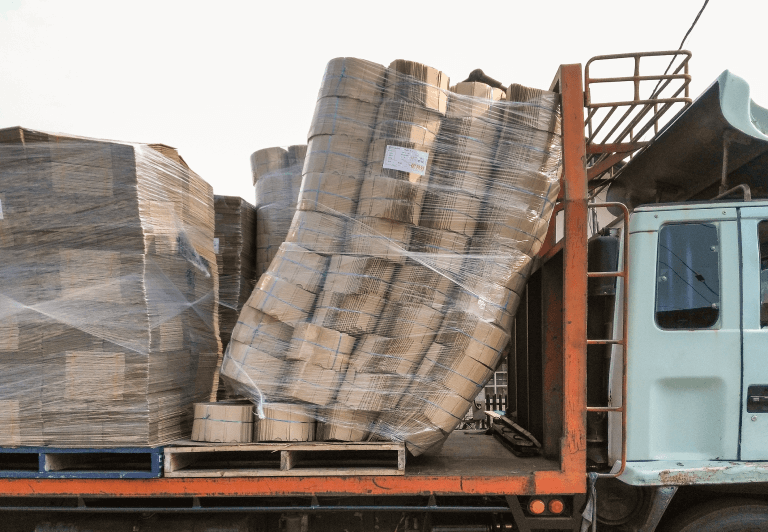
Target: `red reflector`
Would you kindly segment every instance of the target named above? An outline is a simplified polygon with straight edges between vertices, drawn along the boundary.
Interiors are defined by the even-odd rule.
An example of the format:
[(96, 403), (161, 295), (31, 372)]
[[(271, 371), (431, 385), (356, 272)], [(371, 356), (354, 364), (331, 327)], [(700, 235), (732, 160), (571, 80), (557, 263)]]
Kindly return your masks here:
[(554, 514), (561, 514), (564, 510), (564, 503), (558, 499), (554, 499), (549, 502), (549, 511)]
[(543, 501), (539, 499), (532, 499), (529, 504), (529, 510), (532, 514), (539, 515), (545, 512), (546, 507)]

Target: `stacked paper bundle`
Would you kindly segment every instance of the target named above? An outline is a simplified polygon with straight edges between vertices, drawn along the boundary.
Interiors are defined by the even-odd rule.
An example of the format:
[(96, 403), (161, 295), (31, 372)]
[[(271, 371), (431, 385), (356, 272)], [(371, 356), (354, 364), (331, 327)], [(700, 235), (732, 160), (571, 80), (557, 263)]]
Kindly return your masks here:
[(251, 165), (256, 201), (257, 217), (256, 228), (257, 232), (256, 265), (257, 277), (265, 272), (286, 237), (292, 221), (302, 180), (302, 170), (306, 154), (307, 145), (297, 145), (286, 148), (277, 147), (262, 149), (251, 154)]
[[(240, 197), (215, 195), (214, 199), (215, 217), (215, 233), (214, 244), (219, 274), (219, 305), (218, 310), (220, 335), (223, 348), (226, 349), (241, 309), (253, 290), (257, 279), (256, 271), (256, 209)], [(230, 396), (223, 382), (219, 381), (220, 360), (215, 378), (218, 383), (217, 397), (221, 400)]]
[(193, 403), (210, 399), (214, 370), (221, 350), (217, 318), (218, 273), (213, 247), (214, 221), (212, 188), (189, 169), (175, 151), (165, 146), (145, 146), (50, 135), (19, 128), (0, 130), (0, 325), (0, 445), (104, 446), (127, 445), (158, 445), (189, 435)]
[(529, 274), (531, 259), (541, 246), (558, 188), (560, 164), (559, 102), (556, 94), (514, 86), (506, 93), (478, 83), (460, 83), (449, 90), (445, 73), (411, 61), (395, 60), (389, 68), (353, 58), (339, 58), (328, 63), (312, 125), (299, 206), (286, 243), (243, 310), (221, 372), (237, 390), (257, 402), (262, 423), (269, 424), (276, 410), (298, 407), (318, 421), (317, 438), (346, 440), (387, 439), (403, 442), (417, 456), (446, 437), (455, 428), (495, 368), (506, 345), (519, 296)]
[(227, 346), (240, 311), (253, 290), (257, 277), (255, 273), (255, 254), (256, 209), (240, 197), (215, 195), (214, 199), (215, 217), (215, 227), (214, 250), (216, 254), (219, 276), (219, 312), (220, 334), (223, 347)]

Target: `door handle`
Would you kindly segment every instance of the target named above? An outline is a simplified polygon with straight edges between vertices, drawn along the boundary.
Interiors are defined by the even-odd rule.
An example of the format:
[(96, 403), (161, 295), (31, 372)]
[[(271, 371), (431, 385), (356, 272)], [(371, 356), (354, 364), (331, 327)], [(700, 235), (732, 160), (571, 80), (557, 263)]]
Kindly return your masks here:
[(747, 403), (747, 413), (768, 413), (768, 385), (750, 385), (748, 388)]

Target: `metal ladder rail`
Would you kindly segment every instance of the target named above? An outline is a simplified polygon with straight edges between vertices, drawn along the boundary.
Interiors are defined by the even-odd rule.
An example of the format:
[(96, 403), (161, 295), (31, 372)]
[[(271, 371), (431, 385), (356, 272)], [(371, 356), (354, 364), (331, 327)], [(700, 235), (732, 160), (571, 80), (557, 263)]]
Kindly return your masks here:
[(623, 258), (623, 266), (621, 270), (610, 272), (588, 272), (588, 278), (595, 278), (616, 277), (622, 279), (623, 295), (622, 314), (623, 312), (621, 340), (603, 339), (587, 340), (587, 345), (622, 345), (622, 383), (621, 406), (617, 407), (606, 406), (602, 407), (593, 407), (587, 406), (587, 412), (616, 412), (621, 414), (622, 423), (621, 438), (621, 458), (619, 471), (612, 473), (604, 473), (598, 474), (599, 477), (614, 478), (621, 476), (626, 468), (627, 446), (627, 426), (626, 422), (627, 390), (627, 366), (628, 356), (627, 347), (628, 313), (629, 245), (629, 210), (624, 204), (617, 202), (588, 203), (588, 208), (609, 207), (621, 207), (624, 222), (622, 254)]

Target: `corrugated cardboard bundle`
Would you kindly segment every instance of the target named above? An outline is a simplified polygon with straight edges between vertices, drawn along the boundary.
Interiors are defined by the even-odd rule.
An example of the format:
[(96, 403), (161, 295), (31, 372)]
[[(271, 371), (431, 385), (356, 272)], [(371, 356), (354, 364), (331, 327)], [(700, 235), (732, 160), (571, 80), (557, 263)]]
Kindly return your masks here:
[(316, 424), (315, 417), (315, 412), (313, 407), (282, 403), (265, 403), (260, 406), (261, 416), (256, 420), (254, 438), (257, 441), (313, 441), (315, 437)]
[(226, 348), (240, 310), (250, 295), (255, 285), (255, 238), (256, 212), (253, 206), (238, 197), (226, 196), (214, 196), (214, 203), (216, 219), (214, 245), (219, 273), (219, 313), (220, 333), (223, 347)]
[(0, 129), (0, 173), (2, 212), (0, 221), (0, 321), (4, 328), (0, 349), (0, 402), (8, 429), (0, 435), (0, 445), (102, 446), (158, 445), (190, 435), (193, 403), (209, 400), (214, 390), (214, 372), (221, 349), (218, 313), (219, 276), (214, 248), (214, 200), (211, 187), (189, 169), (173, 148), (161, 145), (150, 146), (48, 134), (21, 128)]
[(257, 234), (256, 267), (258, 274), (265, 272), (287, 234), (293, 218), (301, 185), (301, 178), (307, 149), (307, 145), (297, 145), (286, 148), (276, 147), (259, 150), (251, 154), (251, 164), (256, 201), (257, 217)]
[(253, 441), (254, 423), (253, 406), (250, 402), (223, 401), (214, 403), (195, 403), (194, 408), (194, 419), (191, 440), (196, 441), (230, 443), (248, 443)]
[[(238, 197), (216, 195), (214, 199), (215, 215), (216, 219), (214, 245), (219, 273), (219, 328), (223, 348), (226, 349), (241, 309), (252, 292), (257, 278), (256, 271), (256, 211), (253, 206)], [(223, 383), (219, 382), (217, 397), (221, 399), (227, 397), (228, 393)], [(215, 379), (219, 379), (219, 363), (217, 367)]]
[[(256, 328), (248, 329), (255, 354), (232, 349), (225, 359), (236, 389), (248, 391), (258, 406), (285, 403), (306, 408), (319, 423), (320, 439), (403, 441), (412, 454), (420, 454), (445, 439), (462, 418), (498, 362), (510, 336), (511, 323), (534, 256), (540, 247), (557, 193), (560, 166), (559, 105), (557, 95), (513, 85), (507, 93), (479, 83), (459, 83), (449, 92), (448, 77), (438, 70), (415, 62), (397, 60), (388, 68), (352, 58), (338, 58), (327, 64), (312, 122), (299, 207), (287, 239), (309, 256), (326, 258), (313, 267), (323, 281), (301, 281), (281, 275), (273, 264), (253, 305), (291, 328), (291, 340), (269, 343)], [(235, 358), (261, 359), (261, 366), (236, 365)]]

